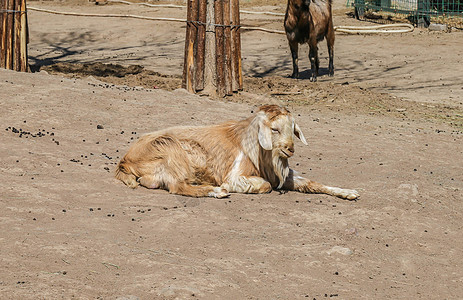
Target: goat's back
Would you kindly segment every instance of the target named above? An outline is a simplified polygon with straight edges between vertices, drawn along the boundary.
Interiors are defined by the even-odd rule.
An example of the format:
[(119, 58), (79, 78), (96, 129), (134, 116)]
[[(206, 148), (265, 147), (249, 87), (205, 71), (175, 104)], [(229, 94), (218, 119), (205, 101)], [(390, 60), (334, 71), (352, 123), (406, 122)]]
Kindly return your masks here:
[(333, 27), (332, 23), (331, 0), (311, 0), (307, 10), (303, 8), (303, 0), (288, 0), (288, 3), (284, 23), (285, 29), (288, 39), (302, 44), (308, 42), (310, 35), (313, 35), (317, 41), (323, 40), (330, 26)]
[(131, 146), (127, 153), (121, 160), (116, 171), (116, 177), (124, 182), (129, 186), (134, 187), (138, 185), (136, 180), (141, 177), (152, 174), (156, 168), (157, 164), (162, 161), (166, 163), (170, 171), (174, 171), (174, 177), (178, 176), (177, 180), (201, 184), (207, 183), (219, 186), (225, 179), (231, 168), (233, 162), (239, 152), (240, 146), (238, 122), (228, 122), (220, 125), (195, 127), (191, 126), (173, 127), (147, 134), (139, 139), (135, 144)]

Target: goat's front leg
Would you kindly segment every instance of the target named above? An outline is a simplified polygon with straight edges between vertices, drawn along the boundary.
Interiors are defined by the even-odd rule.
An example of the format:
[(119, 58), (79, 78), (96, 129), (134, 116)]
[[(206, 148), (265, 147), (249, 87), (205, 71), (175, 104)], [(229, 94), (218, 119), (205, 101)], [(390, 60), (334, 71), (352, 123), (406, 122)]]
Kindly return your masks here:
[(256, 194), (267, 193), (271, 192), (272, 188), (270, 183), (264, 179), (260, 177), (254, 176), (238, 176), (237, 178), (231, 179), (221, 185), (221, 187), (230, 192), (237, 193), (247, 193)]
[(315, 40), (316, 41), (311, 41), (309, 44), (309, 58), (311, 65), (311, 76), (310, 81), (315, 82), (317, 81), (317, 78), (319, 69), (319, 65), (318, 50), (317, 41)]
[(287, 178), (283, 186), (283, 190), (284, 189), (306, 193), (326, 194), (349, 200), (355, 200), (360, 196), (356, 190), (345, 189), (334, 187), (330, 187), (310, 180), (303, 177), (299, 176), (297, 172), (291, 169)]
[(293, 69), (293, 74), (292, 72), (291, 78), (295, 78), (297, 79), (299, 75), (298, 68), (298, 42), (291, 42), (290, 40), (289, 44), (291, 52)]

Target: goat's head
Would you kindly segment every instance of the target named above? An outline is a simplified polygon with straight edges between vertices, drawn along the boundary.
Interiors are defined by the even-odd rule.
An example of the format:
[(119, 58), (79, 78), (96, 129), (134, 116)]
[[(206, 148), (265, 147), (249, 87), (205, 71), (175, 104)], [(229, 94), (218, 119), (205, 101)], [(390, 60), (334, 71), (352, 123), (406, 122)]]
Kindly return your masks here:
[(295, 122), (294, 119), (290, 113), (286, 108), (275, 105), (267, 105), (260, 107), (258, 114), (259, 119), (259, 128), (258, 135), (259, 143), (264, 150), (272, 150), (272, 155), (273, 157), (277, 156), (281, 158), (290, 158), (294, 153), (294, 136), (298, 137), (306, 146), (307, 143), (303, 134), (299, 127)]
[(290, 5), (291, 5), (297, 10), (308, 10), (308, 9), (310, 5), (311, 0), (289, 0)]

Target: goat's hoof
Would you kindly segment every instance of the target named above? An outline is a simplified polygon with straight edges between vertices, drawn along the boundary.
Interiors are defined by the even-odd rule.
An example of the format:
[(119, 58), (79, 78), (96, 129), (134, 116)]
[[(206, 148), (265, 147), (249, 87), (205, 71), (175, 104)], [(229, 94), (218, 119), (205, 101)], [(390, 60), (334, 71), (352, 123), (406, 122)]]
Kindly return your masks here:
[(358, 192), (355, 190), (343, 190), (341, 196), (343, 198), (349, 200), (356, 200), (360, 196)]
[(230, 195), (226, 189), (218, 187), (215, 187), (212, 192), (209, 193), (209, 196), (219, 199), (229, 197)]
[(225, 198), (229, 197), (230, 195), (230, 193), (224, 192), (219, 192), (221, 193), (217, 193), (213, 196), (218, 199)]
[(328, 191), (327, 194), (338, 197), (344, 199), (350, 200), (354, 200), (358, 198), (359, 197), (359, 193), (355, 190), (345, 189), (334, 187), (327, 187)]

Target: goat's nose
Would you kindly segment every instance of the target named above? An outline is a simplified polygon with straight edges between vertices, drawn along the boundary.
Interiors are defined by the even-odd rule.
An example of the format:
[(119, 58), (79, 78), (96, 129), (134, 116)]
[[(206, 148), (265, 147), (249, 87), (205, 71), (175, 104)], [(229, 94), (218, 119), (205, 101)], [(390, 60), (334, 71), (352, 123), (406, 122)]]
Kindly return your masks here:
[(291, 154), (294, 154), (294, 146), (288, 146), (287, 149)]

